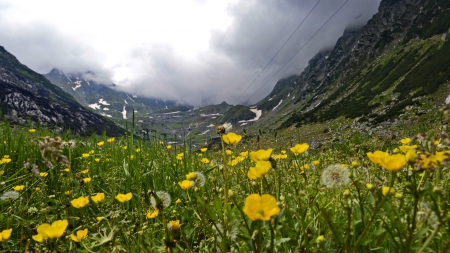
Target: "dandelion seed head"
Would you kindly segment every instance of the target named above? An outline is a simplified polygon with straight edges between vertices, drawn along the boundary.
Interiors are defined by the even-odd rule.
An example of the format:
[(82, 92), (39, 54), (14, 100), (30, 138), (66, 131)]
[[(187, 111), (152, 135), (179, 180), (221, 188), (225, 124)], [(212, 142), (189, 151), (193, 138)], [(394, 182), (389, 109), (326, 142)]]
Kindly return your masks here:
[(326, 185), (327, 188), (338, 188), (344, 185), (346, 185), (350, 183), (350, 177), (349, 179), (348, 174), (350, 171), (346, 167), (339, 164), (334, 164), (329, 166), (322, 171), (322, 184)]
[(7, 191), (2, 194), (2, 196), (0, 196), (0, 200), (2, 201), (6, 200), (11, 199), (11, 200), (19, 198), (19, 193), (15, 191)]
[(196, 175), (196, 179), (194, 180), (195, 186), (202, 187), (205, 185), (206, 179), (203, 173), (199, 172), (194, 172)]
[[(171, 204), (171, 199), (170, 194), (164, 191), (159, 191), (154, 194), (159, 198), (159, 200), (163, 203), (160, 205), (162, 205), (162, 208), (166, 208), (170, 206)], [(159, 206), (158, 207), (158, 202), (156, 198), (152, 195), (151, 197), (150, 195), (150, 202), (153, 209), (160, 209), (161, 207), (161, 206)]]

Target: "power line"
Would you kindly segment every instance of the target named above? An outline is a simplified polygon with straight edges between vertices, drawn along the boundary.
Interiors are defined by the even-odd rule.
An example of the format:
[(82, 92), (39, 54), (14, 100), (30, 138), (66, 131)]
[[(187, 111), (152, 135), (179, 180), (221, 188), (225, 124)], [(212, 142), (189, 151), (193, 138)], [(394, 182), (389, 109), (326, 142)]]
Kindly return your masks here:
[(253, 84), (259, 77), (270, 64), (279, 53), (284, 47), (287, 43), (292, 37), (299, 28), (309, 16), (316, 7), (321, 0), (319, 0), (309, 12), (307, 15), (301, 22), (297, 27), (291, 34), (287, 40), (286, 40), (282, 46), (271, 59), (266, 65), (253, 80), (247, 88), (241, 94), (234, 102), (233, 104), (235, 104), (242, 96)]
[(307, 44), (312, 40), (315, 36), (331, 19), (347, 4), (349, 0), (346, 0), (328, 20), (311, 36), (297, 51), (286, 63), (281, 66), (281, 68), (276, 71), (265, 83), (248, 98), (245, 102), (249, 102), (247, 101), (252, 97), (268, 83), (274, 76), (290, 62), (304, 47)]

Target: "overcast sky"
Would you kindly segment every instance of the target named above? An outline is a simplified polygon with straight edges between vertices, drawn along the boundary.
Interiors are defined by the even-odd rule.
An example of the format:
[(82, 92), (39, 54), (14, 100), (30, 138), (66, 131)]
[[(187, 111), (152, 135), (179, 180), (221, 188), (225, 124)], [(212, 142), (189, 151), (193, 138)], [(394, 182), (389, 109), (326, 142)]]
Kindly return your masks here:
[[(179, 0), (0, 0), (0, 45), (13, 54), (24, 64), (39, 73), (45, 74), (55, 67), (68, 73), (91, 71), (104, 83), (114, 82), (119, 88), (138, 95), (171, 100), (196, 106), (219, 103), (225, 101), (231, 104), (251, 104), (259, 101), (270, 93), (278, 79), (293, 74), (300, 74), (310, 60), (319, 50), (332, 47), (348, 26), (363, 26), (377, 11), (381, 0)], [(343, 8), (311, 39), (312, 35), (344, 4)], [(298, 53), (285, 67), (281, 68), (297, 51)], [(278, 51), (278, 56), (262, 71)], [(291, 37), (284, 47), (279, 51), (289, 37)]]

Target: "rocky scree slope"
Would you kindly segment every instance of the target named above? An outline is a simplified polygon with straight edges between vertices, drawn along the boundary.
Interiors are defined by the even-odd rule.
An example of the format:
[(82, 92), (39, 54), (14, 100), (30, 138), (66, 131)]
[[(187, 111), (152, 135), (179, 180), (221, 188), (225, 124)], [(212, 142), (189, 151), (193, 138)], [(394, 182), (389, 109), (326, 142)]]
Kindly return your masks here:
[(86, 109), (82, 106), (70, 95), (51, 83), (43, 76), (33, 71), (21, 63), (12, 55), (0, 46), (0, 89), (1, 117), (13, 123), (24, 125), (34, 125), (38, 124), (61, 130), (69, 130), (80, 135), (89, 135), (93, 133), (102, 134), (103, 130), (110, 136), (118, 136), (124, 131), (111, 121)]

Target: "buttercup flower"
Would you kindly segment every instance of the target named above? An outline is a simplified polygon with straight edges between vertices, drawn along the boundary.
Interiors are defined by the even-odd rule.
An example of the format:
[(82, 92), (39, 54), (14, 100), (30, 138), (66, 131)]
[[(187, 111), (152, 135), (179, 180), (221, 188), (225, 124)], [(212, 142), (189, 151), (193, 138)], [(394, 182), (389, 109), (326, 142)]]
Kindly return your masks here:
[(28, 132), (32, 133), (36, 132), (36, 129), (32, 129), (34, 128), (28, 130), (30, 131)]
[(87, 158), (91, 155), (88, 153), (83, 153), (82, 156), (83, 158)]
[(253, 221), (260, 219), (261, 220), (270, 220), (271, 216), (278, 214), (281, 211), (277, 204), (275, 197), (269, 194), (264, 194), (261, 196), (258, 194), (252, 194), (246, 198), (245, 206), (243, 210), (246, 215)]
[(41, 172), (39, 173), (40, 177), (45, 177), (49, 174), (46, 172)]
[(207, 164), (211, 161), (208, 160), (210, 159), (205, 158), (201, 159), (201, 162), (205, 164)]
[(256, 167), (250, 167), (250, 168), (247, 175), (248, 175), (249, 179), (254, 180), (258, 178), (260, 178), (268, 174), (269, 171), (271, 167), (271, 162), (269, 161), (258, 161), (255, 166)]
[(236, 134), (232, 132), (229, 133), (225, 135), (222, 135), (222, 138), (224, 142), (230, 145), (234, 146), (238, 144), (241, 141), (242, 137), (241, 135)]
[(302, 143), (304, 144), (296, 144), (294, 147), (290, 148), (291, 152), (296, 156), (298, 156), (300, 154), (304, 153), (308, 150), (309, 146), (307, 143)]
[(200, 151), (202, 152), (206, 152), (207, 150), (207, 148), (201, 148)]
[(89, 202), (89, 197), (85, 196), (87, 197), (84, 197), (82, 196), (78, 198), (71, 201), (72, 206), (78, 209), (81, 208), (82, 208), (88, 204)]
[(50, 225), (50, 224), (46, 223), (41, 224), (37, 229), (38, 234), (32, 236), (33, 239), (38, 242), (42, 242), (45, 240), (49, 239), (53, 239), (61, 237), (65, 231), (68, 225), (68, 221), (66, 220), (57, 220)]
[(405, 156), (401, 154), (395, 154), (391, 156), (390, 155), (386, 156), (380, 158), (379, 163), (382, 167), (389, 171), (397, 172), (398, 171), (405, 165), (407, 161)]
[(328, 189), (329, 188), (337, 188), (347, 184), (350, 183), (350, 179), (348, 176), (349, 172), (350, 172), (346, 167), (339, 164), (335, 164), (329, 166), (322, 171), (322, 175), (321, 178), (322, 184), (326, 185)]
[(104, 141), (100, 141), (97, 143), (97, 147), (98, 146), (100, 147), (104, 145)]
[(12, 231), (12, 229), (6, 229), (8, 230), (3, 230), (0, 234), (0, 242), (6, 241), (7, 240), (10, 238)]
[(78, 230), (76, 234), (75, 236), (75, 234), (71, 234), (70, 237), (73, 241), (78, 242), (80, 242), (87, 237), (88, 231), (88, 229), (83, 229), (85, 230)]
[(158, 209), (154, 209), (156, 210), (150, 211), (147, 212), (146, 217), (150, 219), (156, 218), (159, 214), (159, 210)]
[(178, 220), (174, 220), (170, 221), (167, 225), (168, 229), (173, 231), (174, 230), (179, 230), (181, 225), (180, 226), (180, 221)]
[(262, 161), (269, 161), (270, 157), (271, 157), (272, 151), (274, 149), (269, 149), (265, 150), (261, 149), (257, 151), (254, 151), (250, 152), (250, 159), (255, 162)]
[(403, 138), (405, 139), (401, 139), (400, 142), (404, 145), (406, 145), (410, 143), (411, 141), (411, 139), (409, 138)]
[(194, 184), (194, 182), (189, 180), (185, 180), (181, 182), (178, 182), (179, 186), (184, 190), (187, 190), (191, 188)]
[(82, 170), (81, 173), (83, 174), (87, 174), (89, 171), (89, 169), (84, 169), (86, 170)]
[(22, 191), (24, 189), (24, 185), (18, 185), (12, 188), (16, 191)]
[(115, 138), (110, 138), (106, 141), (109, 143), (111, 143), (115, 141)]
[(105, 197), (105, 194), (103, 193), (99, 193), (93, 196), (91, 196), (91, 198), (94, 203), (98, 203), (103, 201)]
[(181, 203), (182, 202), (181, 199), (178, 198), (175, 202), (177, 204)]
[(91, 181), (91, 178), (83, 178), (84, 183), (87, 183)]
[(115, 197), (118, 201), (123, 203), (124, 202), (131, 200), (132, 196), (132, 193), (130, 192), (126, 194), (119, 194)]
[(379, 165), (380, 163), (380, 159), (383, 157), (388, 156), (390, 155), (386, 152), (380, 151), (378, 150), (373, 153), (372, 152), (368, 152), (367, 155), (371, 161), (375, 164)]
[(386, 196), (389, 194), (389, 195), (393, 195), (395, 194), (395, 190), (392, 188), (385, 186), (383, 186), (382, 189), (382, 193), (385, 197)]
[(198, 177), (197, 176), (195, 172), (191, 172), (187, 174), (186, 177), (188, 180), (194, 180)]

